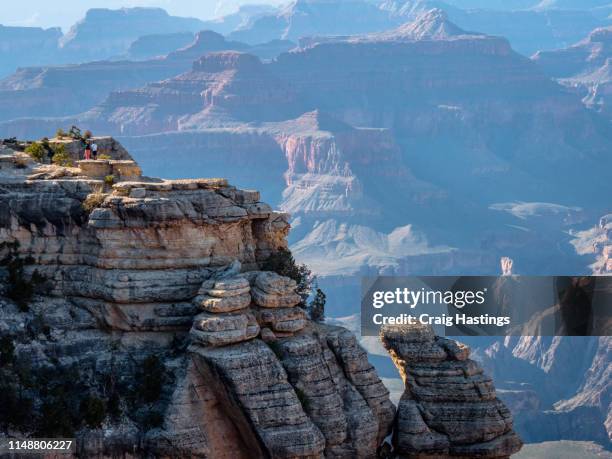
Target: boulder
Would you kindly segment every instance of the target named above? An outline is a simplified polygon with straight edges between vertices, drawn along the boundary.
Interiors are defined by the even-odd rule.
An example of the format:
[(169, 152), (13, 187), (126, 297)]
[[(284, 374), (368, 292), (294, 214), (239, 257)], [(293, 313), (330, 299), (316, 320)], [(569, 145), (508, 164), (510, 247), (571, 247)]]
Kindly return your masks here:
[(244, 277), (248, 279), (251, 284), (251, 293), (254, 303), (259, 306), (265, 308), (290, 308), (299, 304), (301, 300), (300, 296), (296, 292), (297, 285), (295, 281), (289, 278), (270, 271), (263, 271), (261, 272), (249, 272), (244, 274)]
[(203, 310), (214, 313), (222, 313), (235, 311), (244, 309), (248, 307), (251, 301), (251, 297), (247, 292), (246, 294), (224, 297), (222, 298), (205, 295), (196, 297), (196, 302)]
[(264, 271), (255, 276), (255, 286), (265, 293), (270, 294), (281, 295), (286, 294), (291, 292), (295, 292), (297, 285), (295, 281), (287, 277), (282, 276), (270, 271)]
[(262, 308), (255, 312), (259, 324), (263, 327), (269, 327), (273, 332), (294, 333), (303, 329), (307, 323), (307, 316), (301, 308), (276, 308), (272, 309)]
[(127, 160), (111, 160), (109, 162), (112, 170), (112, 174), (122, 179), (137, 178), (142, 176), (142, 171), (139, 165), (135, 161)]
[(251, 294), (255, 303), (259, 306), (266, 308), (290, 308), (296, 306), (301, 300), (300, 296), (294, 293), (288, 293), (283, 295), (269, 294), (262, 291), (256, 287), (251, 290)]
[(259, 326), (252, 314), (248, 313), (228, 314), (218, 314), (200, 313), (195, 319), (190, 334), (193, 341), (205, 346), (223, 346), (249, 340), (255, 338), (259, 333)]
[(95, 178), (102, 178), (112, 174), (112, 168), (109, 161), (103, 160), (81, 160), (76, 163), (81, 172), (85, 176)]
[(241, 276), (209, 280), (205, 281), (200, 289), (199, 294), (194, 300), (196, 305), (208, 312), (217, 313), (222, 313), (235, 311), (247, 308), (251, 302), (250, 287), (248, 280)]

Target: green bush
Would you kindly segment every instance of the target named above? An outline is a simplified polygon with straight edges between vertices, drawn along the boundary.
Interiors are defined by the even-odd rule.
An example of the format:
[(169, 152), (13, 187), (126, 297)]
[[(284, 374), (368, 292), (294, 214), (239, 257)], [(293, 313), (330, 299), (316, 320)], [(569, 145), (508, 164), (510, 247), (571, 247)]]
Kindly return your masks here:
[(113, 175), (108, 175), (104, 177), (104, 182), (107, 186), (111, 186), (114, 184), (115, 180), (115, 176)]
[(269, 257), (264, 263), (262, 267), (263, 270), (276, 272), (277, 274), (288, 277), (296, 281), (297, 287), (296, 291), (299, 295), (301, 299), (300, 307), (308, 311), (311, 319), (320, 322), (324, 321), (326, 296), (321, 289), (316, 288), (315, 295), (309, 305), (308, 300), (313, 291), (313, 287), (316, 283), (316, 279), (309, 268), (303, 264), (297, 264), (293, 256), (289, 250), (281, 249)]
[(315, 295), (313, 299), (310, 303), (308, 309), (310, 317), (313, 321), (319, 322), (323, 322), (325, 317), (325, 312), (326, 296), (324, 292), (320, 288), (316, 288)]
[(46, 151), (43, 145), (37, 142), (30, 144), (25, 150), (25, 154), (26, 153), (36, 161), (39, 162), (43, 162), (46, 155)]
[(57, 165), (67, 167), (71, 167), (73, 164), (72, 158), (68, 154), (66, 151), (65, 145), (61, 144), (54, 144), (52, 147), (53, 153), (52, 162)]
[(270, 256), (263, 264), (262, 269), (266, 271), (273, 271), (280, 275), (288, 277), (296, 281), (297, 285), (296, 292), (300, 295), (301, 299), (300, 307), (307, 308), (307, 301), (312, 291), (312, 284), (314, 280), (311, 270), (305, 264), (297, 264), (293, 256), (289, 250), (281, 249)]
[(74, 125), (72, 125), (68, 134), (69, 136), (70, 137), (76, 140), (80, 140), (83, 139), (80, 128)]
[(113, 158), (110, 155), (106, 154), (99, 154), (97, 158), (100, 160), (110, 160)]
[(29, 308), (29, 303), (37, 287), (46, 281), (44, 278), (36, 269), (30, 278), (26, 278), (24, 269), (26, 265), (32, 264), (34, 260), (30, 257), (20, 257), (18, 251), (19, 245), (18, 241), (10, 243), (6, 242), (0, 244), (0, 252), (6, 250), (6, 254), (0, 261), (0, 265), (6, 268), (8, 272), (8, 291), (7, 296), (17, 304), (21, 311), (27, 311)]
[(26, 322), (26, 331), (29, 337), (33, 340), (37, 339), (39, 335), (43, 335), (47, 337), (48, 340), (51, 336), (51, 327), (47, 323), (44, 316), (40, 313), (36, 313), (33, 317)]
[(80, 407), (83, 397), (87, 392), (86, 382), (78, 367), (75, 365), (69, 368), (58, 366), (38, 369), (34, 377), (33, 387), (42, 403), (37, 413), (34, 432), (36, 436), (53, 438), (58, 437), (72, 437), (81, 426), (83, 421)]
[(112, 420), (117, 421), (120, 417), (122, 413), (121, 406), (121, 399), (120, 394), (116, 391), (112, 391), (109, 397), (107, 405), (107, 410), (108, 414)]

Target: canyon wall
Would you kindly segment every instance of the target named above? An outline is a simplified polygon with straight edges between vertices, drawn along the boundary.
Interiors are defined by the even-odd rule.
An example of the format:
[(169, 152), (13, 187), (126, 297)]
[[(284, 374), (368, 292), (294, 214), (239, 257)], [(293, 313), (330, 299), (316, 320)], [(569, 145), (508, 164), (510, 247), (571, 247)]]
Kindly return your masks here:
[[(0, 170), (1, 198), (0, 236), (3, 258), (23, 261), (23, 272), (13, 264), (3, 264), (1, 290), (2, 340), (12, 342), (10, 364), (3, 348), (3, 384), (11, 386), (14, 366), (26, 361), (36, 379), (44, 367), (60, 374), (74, 368), (80, 374), (72, 382), (79, 414), (93, 398), (108, 408), (111, 398), (106, 382), (112, 378), (115, 416), (105, 416), (95, 425), (78, 425), (79, 432), (65, 430), (76, 426), (46, 426), (35, 410), (30, 421), (48, 433), (77, 435), (81, 454), (96, 458), (136, 451), (137, 456), (252, 457), (372, 457), (389, 430), (395, 411), (385, 388), (353, 335), (344, 329), (312, 322), (299, 304), (295, 281), (260, 269), (265, 260), (287, 247), (288, 218), (260, 201), (258, 192), (235, 189), (223, 179), (165, 180), (118, 176), (116, 184), (108, 185), (87, 160), (79, 168), (39, 165), (5, 148)], [(17, 285), (39, 279), (35, 294), (25, 299), (16, 292)], [(162, 381), (152, 397), (146, 380), (157, 375)], [(54, 396), (38, 399), (33, 387), (26, 395), (42, 405)], [(0, 423), (17, 423), (3, 415)], [(51, 377), (47, 387), (54, 387), (58, 380)], [(62, 416), (70, 420), (70, 406)]]

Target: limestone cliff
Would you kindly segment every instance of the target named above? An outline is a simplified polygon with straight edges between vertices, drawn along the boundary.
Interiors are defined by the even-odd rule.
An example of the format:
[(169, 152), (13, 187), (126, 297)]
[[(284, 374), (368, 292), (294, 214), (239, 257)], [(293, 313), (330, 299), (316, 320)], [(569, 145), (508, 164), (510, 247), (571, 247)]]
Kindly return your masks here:
[[(82, 457), (107, 457), (121, 455), (171, 457), (373, 457), (383, 438), (388, 434), (395, 412), (387, 391), (353, 335), (346, 330), (310, 321), (299, 304), (295, 281), (261, 269), (262, 263), (272, 254), (286, 247), (287, 217), (259, 201), (259, 192), (236, 189), (223, 179), (167, 180), (140, 177), (139, 168), (128, 160), (80, 161), (75, 168), (36, 164), (26, 156), (4, 148), (0, 163), (0, 240), (2, 257), (0, 299), (0, 403), (16, 407), (28, 405), (24, 417), (21, 410), (0, 413), (0, 435), (76, 435)], [(24, 367), (32, 377), (26, 385), (22, 378)], [(115, 183), (105, 178), (111, 170)]]

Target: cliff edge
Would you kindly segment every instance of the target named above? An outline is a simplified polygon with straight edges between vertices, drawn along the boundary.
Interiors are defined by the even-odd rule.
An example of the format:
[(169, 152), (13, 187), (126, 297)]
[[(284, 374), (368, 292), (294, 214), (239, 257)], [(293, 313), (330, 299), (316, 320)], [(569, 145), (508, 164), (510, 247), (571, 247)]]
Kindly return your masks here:
[[(166, 457), (372, 457), (389, 431), (395, 411), (387, 391), (353, 335), (346, 330), (311, 321), (301, 307), (295, 281), (260, 268), (267, 259), (287, 247), (288, 218), (260, 201), (259, 192), (236, 189), (223, 179), (166, 180), (143, 177), (136, 163), (129, 160), (82, 161), (64, 166), (38, 164), (24, 154), (4, 149), (0, 154), (0, 240), (3, 262), (0, 271), (0, 321), (3, 403), (28, 407), (24, 416), (8, 412), (0, 416), (0, 426), (5, 435), (77, 436), (80, 454), (90, 457), (107, 457), (125, 453)], [(21, 377), (25, 366), (33, 377), (26, 387)]]

